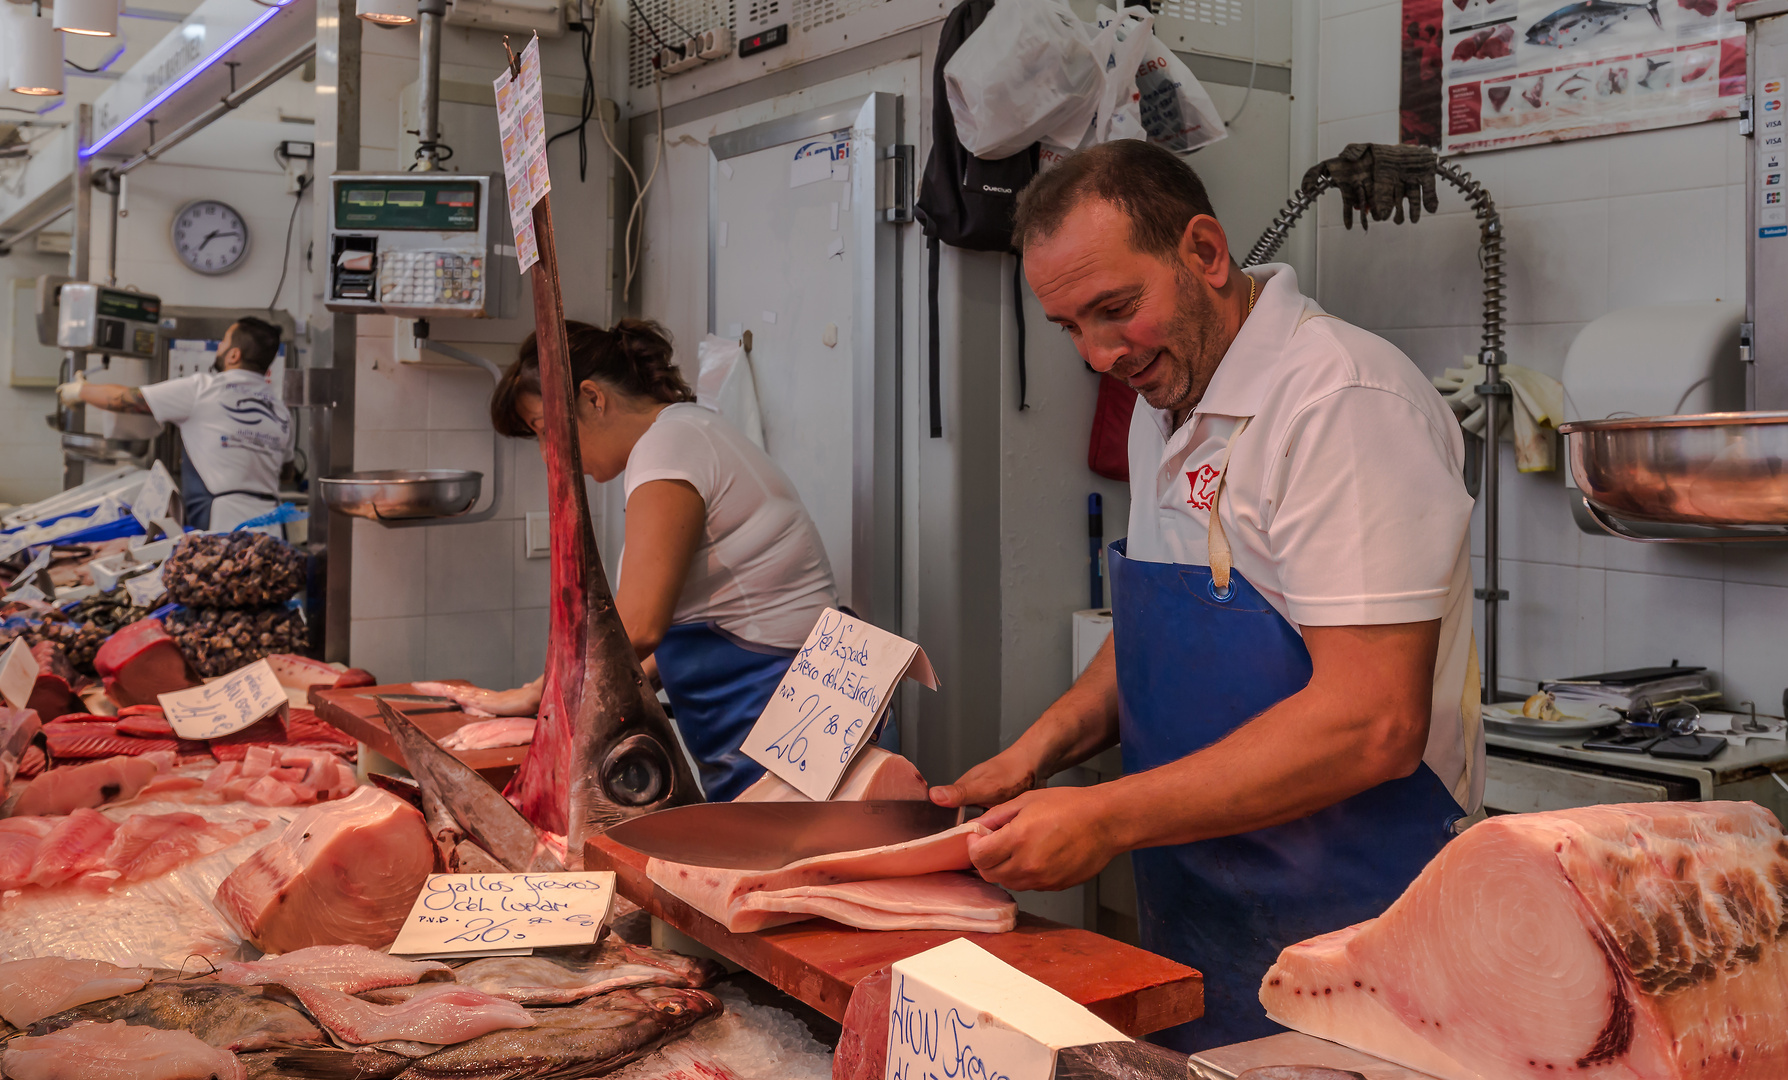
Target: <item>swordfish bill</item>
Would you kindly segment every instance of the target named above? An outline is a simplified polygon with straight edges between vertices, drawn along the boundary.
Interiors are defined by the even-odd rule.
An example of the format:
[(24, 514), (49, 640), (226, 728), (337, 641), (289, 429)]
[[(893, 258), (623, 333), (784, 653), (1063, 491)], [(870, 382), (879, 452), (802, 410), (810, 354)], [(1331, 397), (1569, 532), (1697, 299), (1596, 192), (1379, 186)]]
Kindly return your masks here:
[(420, 787), (423, 814), (431, 835), (442, 854), (445, 873), (468, 872), (460, 865), (470, 853), (462, 846), (470, 840), (512, 872), (551, 872), (564, 870), (558, 858), (530, 824), (484, 778), (440, 746), (383, 697), (374, 698), (386, 726), (401, 748), (410, 772)]
[(589, 516), (574, 409), (575, 401), (548, 196), (541, 198), (532, 212), (541, 260), (531, 269), (543, 412), (541, 446), (547, 474), (550, 521), (550, 623), (543, 695), (536, 733), (529, 752), (504, 794), (535, 826), (568, 836), (569, 862), (580, 867), (585, 841), (627, 818), (702, 798), (668, 720), (647, 680), (620, 619), (601, 562)]

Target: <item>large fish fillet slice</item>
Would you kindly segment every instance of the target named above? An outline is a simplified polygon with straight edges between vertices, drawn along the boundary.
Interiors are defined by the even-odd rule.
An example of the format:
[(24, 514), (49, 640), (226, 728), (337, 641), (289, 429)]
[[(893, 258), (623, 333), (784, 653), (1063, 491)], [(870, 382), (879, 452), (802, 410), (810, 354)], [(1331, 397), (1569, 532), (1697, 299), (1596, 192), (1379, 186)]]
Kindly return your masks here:
[(809, 917), (823, 917), (858, 929), (878, 930), (928, 929), (1001, 934), (1016, 928), (1016, 901), (1004, 890), (968, 873), (944, 872), (932, 874), (827, 885), (805, 886), (750, 894), (736, 904), (728, 930), (748, 932)]
[(42, 1018), (83, 1004), (133, 992), (142, 988), (148, 979), (140, 969), (121, 969), (104, 961), (38, 957), (29, 959), (0, 963), (0, 1016), (15, 1027), (24, 1028)]
[(17, 1038), (7, 1045), (3, 1061), (6, 1075), (16, 1080), (244, 1080), (247, 1071), (234, 1054), (210, 1046), (189, 1033), (136, 1026), (116, 1021), (109, 1023), (83, 1022), (44, 1036)]
[(765, 919), (766, 912), (745, 910), (746, 900), (754, 894), (817, 886), (827, 886), (889, 878), (909, 878), (969, 868), (968, 838), (989, 832), (973, 821), (902, 844), (811, 857), (774, 870), (744, 870), (695, 866), (648, 859), (647, 876), (653, 882), (736, 933), (794, 921), (798, 918)]
[(437, 1046), (457, 1044), (497, 1030), (534, 1026), (535, 1021), (521, 1005), (471, 988), (443, 982), (426, 987), (401, 1004), (378, 1005), (344, 993), (294, 980), (285, 985), (316, 1021), (346, 1044), (364, 1045), (396, 1041)]
[(162, 770), (159, 760), (149, 757), (117, 756), (78, 765), (61, 767), (41, 773), (17, 793), (7, 813), (20, 816), (34, 816), (66, 814), (80, 807), (90, 808), (133, 797)]
[(1261, 999), (1270, 1017), (1282, 1024), (1451, 1080), (1567, 1075), (1588, 1080), (1775, 1080), (1788, 1074), (1788, 842), (1774, 816), (1751, 802), (1613, 805), (1491, 818), (1450, 843), (1382, 917), (1287, 948), (1262, 982)]
[(549, 488), (551, 601), (547, 661), (541, 708), (531, 749), (504, 794), (537, 827), (568, 837), (570, 861), (580, 867), (586, 840), (626, 818), (702, 798), (667, 718), (647, 682), (619, 616), (599, 556), (589, 517), (574, 410), (574, 395), (549, 207), (544, 201), (535, 208), (541, 259), (532, 276), (543, 417), (541, 444)]
[(294, 980), (344, 993), (357, 994), (376, 989), (414, 984), (424, 979), (453, 981), (455, 975), (450, 967), (437, 961), (410, 961), (358, 945), (315, 946), (251, 962), (225, 962), (214, 975), (219, 981), (236, 985), (285, 984)]
[(214, 898), (219, 911), (232, 926), (264, 951), (284, 953), (314, 945), (357, 944), (380, 949), (393, 942), (433, 865), (433, 851), (420, 813), (403, 800), (369, 785), (346, 799), (319, 804), (297, 814), (281, 836), (257, 851), (222, 882)]

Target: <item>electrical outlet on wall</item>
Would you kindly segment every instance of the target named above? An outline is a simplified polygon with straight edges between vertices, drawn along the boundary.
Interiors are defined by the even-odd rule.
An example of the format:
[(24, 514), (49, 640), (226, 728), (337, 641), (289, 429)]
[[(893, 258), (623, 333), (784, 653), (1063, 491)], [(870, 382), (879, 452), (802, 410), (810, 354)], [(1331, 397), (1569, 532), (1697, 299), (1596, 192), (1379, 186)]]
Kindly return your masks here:
[(525, 513), (525, 548), (524, 557), (530, 559), (545, 558), (550, 555), (550, 513), (545, 511)]

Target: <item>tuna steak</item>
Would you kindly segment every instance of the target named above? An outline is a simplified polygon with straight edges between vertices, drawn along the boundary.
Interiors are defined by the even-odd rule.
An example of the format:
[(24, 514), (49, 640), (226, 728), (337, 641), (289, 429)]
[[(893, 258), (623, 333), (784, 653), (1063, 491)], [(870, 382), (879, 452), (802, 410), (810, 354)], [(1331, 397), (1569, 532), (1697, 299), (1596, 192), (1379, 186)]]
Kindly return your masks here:
[(1771, 813), (1753, 803), (1712, 802), (1607, 806), (1490, 818), (1448, 844), (1382, 917), (1286, 948), (1264, 979), (1260, 996), (1269, 1016), (1280, 1023), (1448, 1080), (1564, 1075), (1589, 1080), (1769, 1080), (1788, 1075), (1788, 911), (1788, 839)]
[(216, 907), (229, 923), (264, 952), (287, 952), (315, 945), (357, 944), (383, 949), (395, 939), (434, 862), (422, 816), (404, 801), (373, 787), (362, 787), (348, 798), (320, 804), (297, 814), (281, 836), (257, 851), (222, 882), (215, 896)]
[(580, 867), (585, 841), (626, 818), (701, 799), (699, 789), (621, 623), (598, 553), (588, 511), (575, 416), (575, 402), (548, 198), (534, 208), (541, 259), (532, 272), (544, 429), (540, 440), (549, 489), (552, 600), (542, 705), (531, 749), (505, 794), (535, 826), (568, 837), (570, 861)]

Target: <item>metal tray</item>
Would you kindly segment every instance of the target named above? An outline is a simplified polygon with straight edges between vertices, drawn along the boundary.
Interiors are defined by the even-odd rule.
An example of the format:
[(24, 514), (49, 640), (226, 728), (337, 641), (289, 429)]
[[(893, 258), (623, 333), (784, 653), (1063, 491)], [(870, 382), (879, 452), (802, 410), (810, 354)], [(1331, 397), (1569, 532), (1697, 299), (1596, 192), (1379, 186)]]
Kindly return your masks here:
[[(1577, 421), (1561, 424), (1573, 477), (1585, 496), (1587, 509), (1603, 529), (1623, 538), (1652, 541), (1710, 541), (1779, 540), (1788, 535), (1788, 412), (1749, 412)], [(1685, 535), (1680, 531), (1635, 529), (1626, 522), (1698, 527), (1706, 533)]]
[(436, 469), (432, 470), (382, 470), (358, 472), (319, 479), (324, 502), (331, 510), (377, 521), (430, 519), (451, 517), (466, 513), (478, 501), (483, 474), (475, 471)]

